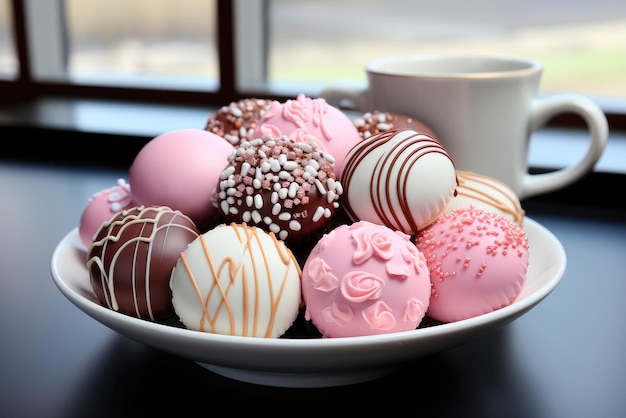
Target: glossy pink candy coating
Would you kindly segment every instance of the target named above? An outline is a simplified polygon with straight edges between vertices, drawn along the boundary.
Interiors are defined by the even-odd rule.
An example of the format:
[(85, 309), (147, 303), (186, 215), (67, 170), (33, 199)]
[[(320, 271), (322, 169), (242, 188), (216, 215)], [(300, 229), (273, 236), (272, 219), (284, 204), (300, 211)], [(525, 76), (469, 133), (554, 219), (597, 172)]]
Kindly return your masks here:
[(310, 320), (325, 337), (347, 337), (371, 335), (413, 330), (420, 324), (428, 308), (431, 289), (429, 274), (424, 257), (406, 234), (366, 221), (360, 221), (350, 225), (340, 225), (322, 237), (311, 252), (304, 265), (302, 275), (302, 292), (305, 305), (305, 319)]
[(136, 205), (132, 199), (129, 184), (123, 179), (118, 179), (116, 186), (105, 189), (95, 194), (90, 198), (81, 215), (79, 226), (79, 236), (81, 241), (87, 250), (92, 243), (95, 234), (103, 223), (111, 218), (120, 211)]
[(426, 257), (433, 287), (433, 292), (427, 314), (431, 318), (445, 322), (453, 322), (488, 313), (511, 304), (519, 295), (525, 283), (529, 260), (529, 242), (522, 228), (514, 222), (500, 214), (471, 206), (458, 208), (440, 217), (416, 236), (416, 245)]
[(311, 136), (315, 139), (321, 150), (331, 155), (335, 159), (334, 170), (335, 174), (339, 178), (345, 157), (351, 148), (359, 142), (362, 138), (350, 118), (339, 109), (327, 103), (324, 99), (307, 97), (303, 94), (299, 94), (295, 100), (290, 99), (283, 102), (273, 101), (267, 109), (263, 118), (259, 120), (258, 125), (251, 137), (258, 138), (268, 135), (279, 137), (284, 134), (299, 142), (308, 142)]
[(182, 212), (191, 218), (201, 230), (205, 230), (217, 223), (219, 218), (215, 193), (219, 184), (219, 175), (228, 163), (227, 159), (230, 154), (235, 151), (235, 147), (223, 138), (213, 133), (200, 129), (182, 129), (168, 132), (154, 138), (139, 151), (130, 168), (130, 183), (134, 198), (138, 204), (147, 206), (162, 205)]

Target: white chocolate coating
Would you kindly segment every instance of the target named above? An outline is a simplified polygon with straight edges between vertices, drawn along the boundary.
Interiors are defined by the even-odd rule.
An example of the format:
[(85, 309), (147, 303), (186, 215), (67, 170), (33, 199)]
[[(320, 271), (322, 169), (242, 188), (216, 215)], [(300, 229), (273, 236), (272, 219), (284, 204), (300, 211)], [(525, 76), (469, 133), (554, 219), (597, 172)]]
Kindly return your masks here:
[(199, 331), (230, 335), (271, 338), (280, 337), (294, 322), (298, 314), (301, 301), (301, 270), (291, 251), (271, 233), (243, 224), (220, 224), (200, 236), (182, 253), (172, 273), (170, 283), (174, 308), (181, 321), (187, 328)]
[(493, 211), (508, 218), (523, 227), (525, 212), (521, 206), (519, 199), (510, 187), (497, 179), (487, 176), (468, 171), (463, 171), (457, 170), (458, 185), (457, 190), (457, 194), (449, 201), (444, 213), (448, 213), (457, 208), (462, 207), (466, 207), (472, 205), (481, 209)]
[(364, 220), (383, 225), (410, 234), (414, 234), (429, 224), (442, 213), (445, 207), (454, 194), (457, 183), (455, 167), (450, 157), (438, 141), (427, 135), (410, 130), (390, 130), (373, 135), (357, 144), (346, 157), (341, 179), (344, 189), (344, 208), (353, 221)]

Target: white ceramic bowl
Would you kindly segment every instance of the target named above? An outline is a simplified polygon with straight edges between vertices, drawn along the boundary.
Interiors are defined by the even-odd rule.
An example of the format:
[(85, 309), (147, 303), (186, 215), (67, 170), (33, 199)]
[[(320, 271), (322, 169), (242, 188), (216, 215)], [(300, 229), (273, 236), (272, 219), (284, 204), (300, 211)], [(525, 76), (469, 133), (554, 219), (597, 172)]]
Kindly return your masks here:
[(159, 324), (121, 314), (101, 306), (92, 290), (86, 265), (86, 252), (82, 250), (77, 229), (70, 231), (56, 247), (51, 259), (51, 271), (54, 281), (60, 290), (73, 304), (98, 321), (125, 336), (178, 356), (189, 359), (218, 374), (242, 381), (272, 386), (295, 387), (318, 387), (343, 385), (372, 380), (394, 372), (404, 363), (422, 356), (447, 349), (502, 327), (530, 310), (552, 292), (563, 276), (566, 266), (566, 256), (562, 245), (552, 233), (531, 218), (525, 218), (524, 229), (530, 242), (530, 260), (526, 283), (522, 293), (513, 304), (493, 312), (458, 322), (430, 326), (411, 331), (372, 336), (341, 338), (285, 338), (271, 339), (210, 334), (168, 325)]

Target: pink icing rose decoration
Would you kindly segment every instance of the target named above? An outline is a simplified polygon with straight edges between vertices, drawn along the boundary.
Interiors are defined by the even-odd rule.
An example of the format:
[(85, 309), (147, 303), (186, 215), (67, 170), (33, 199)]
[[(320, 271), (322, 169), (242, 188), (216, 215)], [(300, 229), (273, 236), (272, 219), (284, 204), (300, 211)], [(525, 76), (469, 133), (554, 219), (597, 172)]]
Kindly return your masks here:
[(265, 123), (261, 125), (260, 129), (263, 136), (268, 136), (268, 135), (274, 138), (280, 138), (282, 135), (282, 131), (277, 126), (267, 123)]
[(316, 136), (311, 134), (307, 129), (301, 128), (297, 128), (289, 134), (289, 137), (297, 142), (302, 143), (311, 143), (311, 142), (315, 143), (318, 148), (325, 152), (328, 152), (327, 148), (323, 141), (320, 141)]
[(386, 282), (381, 278), (368, 272), (360, 271), (351, 271), (344, 276), (341, 281), (341, 294), (349, 301), (357, 303), (380, 298)]
[(401, 264), (390, 261), (385, 264), (386, 271), (390, 278), (405, 280), (410, 274), (410, 267), (406, 264)]
[(322, 314), (324, 318), (327, 322), (336, 323), (342, 326), (346, 326), (353, 320), (354, 314), (353, 310), (346, 304), (336, 303), (334, 302), (331, 306), (327, 307), (322, 310)]
[(319, 127), (323, 135), (325, 140), (330, 141), (334, 135), (329, 131), (328, 126), (324, 123), (325, 119), (325, 115), (328, 111), (328, 105), (326, 101), (322, 98), (318, 98), (316, 99), (310, 99), (313, 108), (312, 112), (313, 118), (313, 124), (317, 127)]
[(317, 258), (312, 259), (308, 267), (308, 273), (315, 289), (320, 291), (329, 292), (337, 288), (339, 284), (339, 279), (331, 273), (331, 269), (322, 258), (317, 257)]
[(362, 264), (373, 256), (383, 260), (390, 260), (393, 256), (393, 243), (390, 237), (378, 228), (370, 226), (365, 223), (356, 223), (350, 226), (352, 233), (351, 235), (356, 248), (353, 254), (353, 262), (356, 264)]
[(395, 318), (388, 305), (381, 301), (379, 301), (362, 311), (362, 315), (364, 319), (372, 329), (387, 330), (391, 330), (395, 326), (396, 322)]
[(421, 321), (424, 315), (424, 306), (422, 301), (414, 298), (410, 298), (412, 299), (408, 300), (403, 314), (403, 320), (411, 322)]
[(269, 106), (265, 109), (264, 119), (268, 119), (276, 116), (280, 114), (282, 110), (282, 106), (280, 102), (276, 100), (272, 100)]
[(316, 250), (319, 254), (320, 253), (326, 250), (326, 249), (330, 243), (334, 238), (336, 234), (337, 233), (333, 230), (332, 230), (326, 234), (326, 238), (324, 240), (320, 240), (317, 245)]
[(407, 242), (405, 246), (401, 248), (401, 253), (404, 261), (408, 263), (412, 264), (416, 272), (419, 272), (421, 265), (425, 260), (424, 256), (419, 250), (416, 245), (411, 242)]
[(306, 122), (312, 120), (312, 110), (310, 106), (307, 106), (307, 101), (312, 100), (300, 93), (295, 100), (287, 100), (283, 105), (283, 117), (301, 128), (305, 127)]
[(291, 122), (300, 128), (306, 128), (308, 123), (311, 123), (314, 127), (319, 128), (324, 138), (317, 138), (330, 141), (333, 136), (329, 130), (325, 123), (325, 115), (328, 111), (329, 106), (325, 100), (321, 98), (314, 99), (307, 97), (303, 94), (299, 94), (295, 100), (288, 100), (283, 103), (283, 118)]

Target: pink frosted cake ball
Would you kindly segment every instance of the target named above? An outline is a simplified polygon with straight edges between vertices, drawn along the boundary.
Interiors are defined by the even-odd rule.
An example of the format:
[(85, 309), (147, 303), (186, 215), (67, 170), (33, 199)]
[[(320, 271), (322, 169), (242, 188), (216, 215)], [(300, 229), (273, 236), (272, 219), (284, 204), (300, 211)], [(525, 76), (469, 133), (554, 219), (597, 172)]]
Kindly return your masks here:
[(526, 234), (519, 225), (499, 214), (471, 206), (456, 209), (440, 217), (416, 236), (416, 245), (425, 256), (428, 264), (433, 290), (427, 315), (434, 319), (445, 322), (453, 322), (488, 313), (507, 306), (514, 302), (522, 290), (525, 283), (529, 260), (529, 244)]
[(200, 236), (182, 252), (171, 277), (172, 300), (177, 314), (182, 322), (188, 329), (219, 334), (266, 338), (278, 338), (292, 325), (298, 315), (301, 302), (300, 268), (294, 256), (280, 239), (258, 228), (235, 223), (219, 225)]
[(95, 234), (103, 223), (111, 218), (118, 212), (124, 209), (135, 206), (135, 203), (132, 198), (129, 184), (123, 179), (118, 179), (116, 185), (105, 189), (93, 195), (87, 203), (81, 215), (79, 226), (79, 236), (81, 241), (87, 250), (91, 244)]
[(227, 157), (235, 150), (234, 146), (216, 134), (200, 129), (182, 129), (168, 132), (154, 138), (145, 145), (137, 154), (130, 168), (129, 180), (135, 201), (141, 205), (164, 205), (180, 211), (189, 216), (202, 231), (215, 225), (219, 218), (214, 194), (218, 186), (220, 173), (228, 163)]
[(385, 226), (363, 221), (348, 225), (340, 225), (322, 237), (311, 252), (305, 263), (302, 273), (302, 292), (305, 305), (305, 319), (310, 320), (325, 337), (346, 337), (382, 334), (416, 329), (421, 322), (428, 308), (431, 291), (429, 272), (424, 257), (411, 240), (409, 235), (391, 229)]
[(337, 177), (340, 175), (344, 159), (349, 150), (362, 139), (358, 131), (349, 117), (339, 109), (327, 103), (324, 99), (307, 97), (303, 94), (299, 94), (295, 100), (289, 99), (284, 102), (272, 101), (265, 114), (260, 120), (256, 129), (252, 134), (252, 138), (268, 135), (279, 137), (284, 134), (300, 142), (307, 142), (312, 138), (316, 140), (320, 149), (335, 158), (334, 170)]
[(340, 178), (344, 188), (343, 208), (353, 221), (364, 220), (384, 225), (409, 234), (413, 234), (428, 225), (443, 212), (449, 200), (453, 197), (457, 183), (455, 166), (447, 152), (439, 142), (427, 135), (410, 130), (389, 130), (368, 137), (355, 146), (346, 157), (342, 174)]

